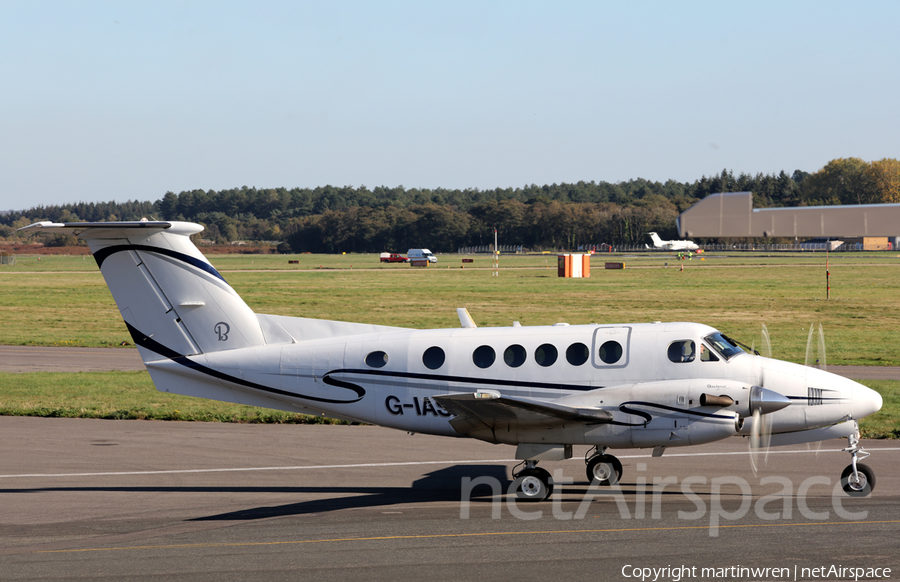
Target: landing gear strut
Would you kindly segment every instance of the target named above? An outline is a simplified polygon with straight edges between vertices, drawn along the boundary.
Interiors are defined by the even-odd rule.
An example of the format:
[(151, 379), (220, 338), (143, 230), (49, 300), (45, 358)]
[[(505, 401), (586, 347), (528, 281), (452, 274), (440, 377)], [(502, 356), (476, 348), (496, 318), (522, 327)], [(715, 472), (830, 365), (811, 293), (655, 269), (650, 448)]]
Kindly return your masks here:
[(848, 436), (848, 447), (842, 450), (851, 454), (851, 463), (841, 473), (841, 484), (844, 491), (852, 497), (865, 497), (872, 493), (875, 485), (875, 473), (869, 466), (858, 462), (858, 456), (863, 459), (871, 455), (859, 446), (860, 435), (857, 422), (855, 432)]
[(553, 490), (553, 483), (551, 475), (547, 470), (537, 467), (537, 461), (533, 460), (524, 461), (525, 467), (518, 472), (513, 471), (514, 483), (517, 497), (522, 500), (527, 501), (542, 501), (549, 498)]
[(585, 458), (586, 468), (586, 474), (589, 482), (604, 486), (617, 484), (620, 480), (623, 472), (622, 463), (614, 456), (605, 454), (606, 447), (596, 446), (589, 451)]

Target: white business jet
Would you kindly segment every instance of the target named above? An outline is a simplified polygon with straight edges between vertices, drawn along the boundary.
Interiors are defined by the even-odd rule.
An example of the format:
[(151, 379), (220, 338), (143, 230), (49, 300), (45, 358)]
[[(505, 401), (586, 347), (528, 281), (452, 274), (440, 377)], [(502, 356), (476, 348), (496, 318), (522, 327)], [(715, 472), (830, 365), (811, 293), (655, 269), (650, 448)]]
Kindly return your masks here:
[(694, 242), (687, 240), (661, 240), (659, 236), (656, 232), (649, 232), (648, 234), (652, 239), (654, 248), (673, 251), (687, 251), (698, 250), (700, 247)]
[(72, 233), (87, 241), (158, 391), (360, 421), (408, 431), (515, 445), (523, 468), (513, 473), (518, 497), (529, 500), (545, 500), (552, 491), (552, 478), (537, 462), (570, 459), (573, 445), (593, 445), (586, 459), (587, 478), (600, 484), (617, 483), (623, 467), (607, 448), (651, 448), (657, 457), (669, 448), (703, 444), (741, 435), (756, 443), (770, 439), (773, 446), (847, 437), (852, 461), (842, 474), (843, 489), (852, 495), (868, 495), (874, 485), (874, 473), (856, 458), (869, 455), (859, 447), (858, 420), (881, 409), (882, 396), (862, 385), (825, 371), (750, 354), (718, 330), (697, 323), (598, 324), (478, 328), (465, 309), (458, 310), (462, 328), (421, 330), (254, 313), (188, 238), (203, 227), (192, 223), (143, 221), (99, 223), (35, 223), (24, 230)]

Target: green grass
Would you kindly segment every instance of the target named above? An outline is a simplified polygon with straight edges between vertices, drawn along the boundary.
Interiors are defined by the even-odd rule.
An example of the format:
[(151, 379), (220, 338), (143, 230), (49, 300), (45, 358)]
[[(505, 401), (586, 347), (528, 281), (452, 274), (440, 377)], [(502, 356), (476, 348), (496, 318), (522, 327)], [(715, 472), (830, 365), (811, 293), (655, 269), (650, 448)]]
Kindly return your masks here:
[(900, 438), (900, 381), (886, 380), (877, 381), (873, 380), (868, 380), (861, 383), (877, 391), (883, 398), (883, 405), (880, 411), (860, 421), (860, 428), (863, 438), (887, 438), (896, 439)]
[[(467, 307), (479, 326), (506, 326), (517, 320), (526, 325), (662, 321), (697, 321), (711, 325), (748, 344), (759, 344), (760, 324), (766, 323), (773, 341), (774, 357), (804, 363), (809, 327), (821, 323), (826, 332), (828, 364), (900, 365), (900, 312), (895, 304), (900, 286), (900, 260), (890, 253), (876, 256), (848, 255), (830, 259), (832, 296), (826, 301), (823, 255), (718, 257), (690, 261), (681, 273), (670, 255), (624, 256), (627, 268), (618, 272), (601, 269), (605, 256), (594, 257), (593, 277), (578, 280), (556, 278), (555, 256), (502, 256), (500, 277), (491, 277), (490, 257), (480, 256), (463, 270), (456, 255), (442, 256), (438, 266), (420, 270), (402, 264), (382, 265), (375, 255), (294, 255), (301, 265), (290, 265), (291, 256), (239, 255), (212, 256), (212, 261), (254, 310), (265, 313), (363, 322), (413, 328), (458, 327), (456, 307)], [(81, 257), (52, 257), (59, 260), (57, 271), (0, 271), (0, 344), (29, 345), (112, 346), (131, 341), (97, 267), (75, 272), (63, 259), (80, 265)]]
[(208, 421), (250, 423), (292, 423), (297, 424), (344, 423), (326, 418), (189, 397), (156, 391), (148, 372), (63, 373), (28, 373), (22, 374), (0, 373), (0, 415), (81, 418), (163, 420)]

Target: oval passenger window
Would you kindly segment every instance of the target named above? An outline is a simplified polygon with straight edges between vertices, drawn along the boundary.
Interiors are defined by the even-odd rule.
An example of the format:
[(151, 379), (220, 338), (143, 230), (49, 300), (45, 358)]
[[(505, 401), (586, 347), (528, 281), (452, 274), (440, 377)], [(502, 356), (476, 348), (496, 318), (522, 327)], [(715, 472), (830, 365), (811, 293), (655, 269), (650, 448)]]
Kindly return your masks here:
[(607, 364), (613, 364), (617, 362), (621, 359), (623, 352), (622, 346), (616, 341), (611, 340), (606, 342), (600, 347), (599, 356), (602, 361)]
[(445, 360), (445, 354), (442, 348), (434, 346), (427, 349), (423, 355), (423, 362), (426, 367), (432, 370), (438, 369), (442, 366)]
[(386, 365), (388, 358), (387, 354), (382, 351), (376, 351), (367, 355), (365, 359), (365, 363), (369, 366), (375, 368), (380, 368)]
[(579, 366), (584, 364), (588, 360), (589, 352), (587, 346), (581, 343), (574, 343), (568, 347), (566, 354), (566, 358), (569, 363), (574, 366)]
[(504, 351), (504, 360), (507, 365), (511, 367), (519, 367), (526, 361), (526, 349), (520, 345), (511, 345)]
[(478, 367), (484, 369), (489, 367), (494, 363), (496, 356), (494, 349), (491, 346), (483, 345), (473, 351), (473, 363)]
[(556, 362), (558, 355), (557, 349), (552, 344), (543, 344), (536, 349), (534, 357), (536, 362), (543, 367), (547, 367), (552, 365)]

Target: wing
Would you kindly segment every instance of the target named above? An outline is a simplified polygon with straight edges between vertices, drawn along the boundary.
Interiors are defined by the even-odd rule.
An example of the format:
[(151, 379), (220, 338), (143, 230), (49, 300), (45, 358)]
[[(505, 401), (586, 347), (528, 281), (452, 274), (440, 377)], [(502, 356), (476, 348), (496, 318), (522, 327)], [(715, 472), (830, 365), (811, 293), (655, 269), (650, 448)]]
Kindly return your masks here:
[(609, 423), (613, 417), (607, 410), (596, 408), (580, 408), (547, 401), (519, 397), (503, 396), (493, 392), (479, 392), (453, 394), (431, 397), (446, 410), (457, 417), (449, 422), (461, 435), (468, 435), (488, 429), (493, 432), (499, 428), (505, 431), (511, 428), (551, 428), (574, 422), (596, 424)]

